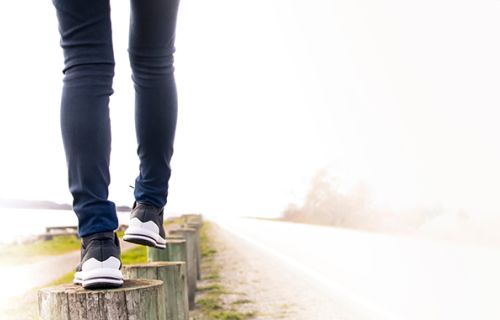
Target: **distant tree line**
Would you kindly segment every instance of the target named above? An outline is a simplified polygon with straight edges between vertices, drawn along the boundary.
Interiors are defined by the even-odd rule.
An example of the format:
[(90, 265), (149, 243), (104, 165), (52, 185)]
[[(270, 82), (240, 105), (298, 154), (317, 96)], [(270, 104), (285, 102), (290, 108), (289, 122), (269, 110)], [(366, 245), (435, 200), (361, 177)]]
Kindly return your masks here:
[(321, 168), (311, 177), (310, 185), (302, 204), (289, 204), (282, 213), (283, 220), (305, 223), (328, 225), (350, 228), (383, 231), (402, 231), (413, 230), (441, 213), (439, 208), (422, 208), (400, 212), (383, 211), (374, 207), (371, 195), (367, 186), (361, 183), (348, 190), (344, 190), (341, 180), (329, 174), (328, 168)]

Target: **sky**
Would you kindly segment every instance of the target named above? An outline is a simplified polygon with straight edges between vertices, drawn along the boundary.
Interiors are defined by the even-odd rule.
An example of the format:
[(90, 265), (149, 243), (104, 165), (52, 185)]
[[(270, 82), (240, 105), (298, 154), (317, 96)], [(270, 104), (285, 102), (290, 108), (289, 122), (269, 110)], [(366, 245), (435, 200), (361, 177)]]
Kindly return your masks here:
[[(377, 206), (397, 209), (424, 206), (439, 206), (451, 212), (459, 210), (481, 217), (493, 217), (499, 213), (500, 172), (499, 117), (500, 60), (500, 1), (470, 0), (375, 1), (277, 0), (228, 1), (181, 0), (178, 22), (175, 61), (179, 101), (179, 114), (167, 211), (276, 216), (291, 202), (300, 202), (308, 188), (309, 179), (318, 168), (326, 166), (348, 186), (362, 181), (372, 190)], [(59, 122), (59, 113), (63, 60), (54, 8), (50, 1), (29, 0), (25, 2), (0, 2), (1, 73), (2, 87), (0, 115), (0, 198), (44, 199), (70, 203)], [(133, 201), (132, 185), (138, 172), (133, 117), (133, 90), (127, 52), (129, 5), (127, 1), (110, 0), (116, 68), (111, 101), (112, 141), (110, 199), (121, 205), (131, 205)]]

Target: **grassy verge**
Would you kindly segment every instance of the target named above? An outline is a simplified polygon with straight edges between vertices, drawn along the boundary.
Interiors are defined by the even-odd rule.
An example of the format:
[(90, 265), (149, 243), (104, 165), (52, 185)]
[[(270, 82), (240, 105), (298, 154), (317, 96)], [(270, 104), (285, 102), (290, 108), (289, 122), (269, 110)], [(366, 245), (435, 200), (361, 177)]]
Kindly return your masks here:
[(202, 279), (198, 286), (196, 302), (197, 309), (193, 313), (192, 320), (240, 320), (251, 319), (255, 316), (255, 312), (249, 311), (243, 312), (239, 310), (239, 306), (251, 302), (250, 300), (242, 298), (231, 302), (225, 299), (225, 295), (230, 294), (230, 290), (223, 285), (220, 274), (221, 268), (217, 261), (217, 251), (209, 235), (210, 230), (212, 226), (209, 222), (204, 222), (200, 231), (201, 269)]
[(80, 239), (72, 235), (62, 235), (60, 236), (55, 236), (50, 240), (37, 240), (34, 242), (25, 244), (3, 245), (0, 246), (0, 264), (10, 264), (27, 263), (38, 259), (43, 256), (56, 255), (67, 253), (76, 250), (80, 249)]

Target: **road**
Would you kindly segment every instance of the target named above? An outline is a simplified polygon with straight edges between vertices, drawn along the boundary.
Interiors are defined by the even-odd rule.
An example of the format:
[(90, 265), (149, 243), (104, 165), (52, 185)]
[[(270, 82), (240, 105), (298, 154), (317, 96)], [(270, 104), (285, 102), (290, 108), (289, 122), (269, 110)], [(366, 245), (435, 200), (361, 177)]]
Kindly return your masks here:
[[(251, 255), (246, 258), (252, 265), (248, 270), (258, 268), (270, 274), (267, 278), (274, 278), (280, 285), (266, 284), (276, 290), (276, 295), (289, 292), (304, 292), (303, 300), (300, 293), (290, 298), (299, 312), (294, 319), (339, 319), (362, 320), (368, 319), (423, 320), (500, 319), (500, 305), (498, 301), (500, 290), (500, 250), (455, 245), (426, 239), (386, 235), (328, 227), (243, 218), (213, 218), (216, 224), (230, 246), (236, 246), (234, 252), (243, 255)], [(322, 310), (321, 315), (310, 316), (315, 310)]]

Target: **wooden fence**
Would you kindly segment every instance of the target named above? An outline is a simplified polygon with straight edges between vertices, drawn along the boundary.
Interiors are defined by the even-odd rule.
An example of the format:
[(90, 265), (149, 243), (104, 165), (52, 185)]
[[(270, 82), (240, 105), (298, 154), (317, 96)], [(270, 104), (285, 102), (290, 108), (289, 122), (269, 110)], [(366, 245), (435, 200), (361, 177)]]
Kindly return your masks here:
[(202, 214), (186, 214), (181, 216), (184, 222), (178, 224), (170, 225), (167, 231), (167, 249), (157, 249), (148, 247), (148, 262), (141, 264), (123, 265), (122, 270), (124, 277), (123, 287), (112, 289), (86, 290), (80, 286), (72, 284), (67, 284), (44, 288), (38, 290), (38, 302), (39, 316), (41, 320), (106, 319), (120, 319), (189, 320), (189, 310), (194, 309), (195, 303), (196, 282), (200, 279), (200, 229), (203, 223)]

